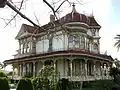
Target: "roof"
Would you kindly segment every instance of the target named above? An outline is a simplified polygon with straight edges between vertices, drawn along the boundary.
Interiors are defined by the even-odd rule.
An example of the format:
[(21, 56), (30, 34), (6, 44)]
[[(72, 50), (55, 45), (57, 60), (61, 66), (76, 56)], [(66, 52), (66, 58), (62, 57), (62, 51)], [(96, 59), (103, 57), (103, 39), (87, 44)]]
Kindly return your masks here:
[(67, 14), (63, 17), (60, 19), (61, 24), (62, 23), (73, 22), (81, 22), (87, 24), (89, 26), (99, 26), (100, 28), (100, 26), (95, 19), (94, 16), (87, 16), (84, 14), (78, 13), (75, 8), (75, 5), (73, 5), (73, 8), (71, 13)]
[(35, 34), (40, 33), (40, 31), (39, 27), (31, 26), (26, 24), (22, 24), (22, 26), (25, 28), (23, 29), (29, 33), (31, 33)]
[[(43, 31), (48, 31), (46, 30), (51, 29), (55, 27), (56, 25), (56, 27), (60, 25), (62, 25), (66, 23), (73, 22), (80, 22), (88, 25), (89, 26), (91, 27), (89, 28), (95, 28), (97, 25), (97, 28), (100, 28), (101, 27), (97, 22), (94, 17), (95, 16), (87, 16), (83, 14), (77, 12), (75, 8), (75, 6), (73, 3), (73, 7), (72, 12), (67, 14), (58, 20), (52, 21), (54, 22), (49, 22), (49, 23), (44, 25), (40, 27), (27, 25), (28, 24), (22, 24), (21, 28), (24, 29), (24, 32), (35, 34), (37, 34)], [(20, 36), (21, 33), (16, 36), (16, 37)]]
[[(33, 58), (37, 59), (36, 58), (36, 57), (40, 57), (41, 59), (41, 57), (45, 58), (43, 57), (53, 56), (51, 57), (58, 55), (72, 55), (70, 54), (75, 55), (82, 55), (86, 57), (86, 56), (95, 58), (99, 58), (103, 60), (107, 60), (106, 59), (110, 62), (114, 61), (112, 57), (104, 54), (98, 54), (92, 53), (88, 51), (78, 50), (80, 51), (72, 50), (67, 50), (63, 51), (57, 51), (45, 53), (30, 55), (31, 56), (26, 56), (18, 58), (7, 60), (4, 61), (4, 63), (6, 63), (10, 61), (11, 61), (15, 60), (13, 61), (19, 60), (17, 61), (22, 60), (24, 60), (25, 59), (29, 60)], [(29, 58), (30, 59), (28, 59), (28, 58)]]

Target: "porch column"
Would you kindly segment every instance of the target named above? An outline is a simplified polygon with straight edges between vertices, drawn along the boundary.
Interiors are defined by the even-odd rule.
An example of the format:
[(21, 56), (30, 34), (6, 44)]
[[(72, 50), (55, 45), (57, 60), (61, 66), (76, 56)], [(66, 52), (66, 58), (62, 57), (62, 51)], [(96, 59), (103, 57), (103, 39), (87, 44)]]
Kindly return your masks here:
[(70, 75), (72, 78), (72, 62), (73, 60), (71, 58), (70, 63)]
[(107, 69), (106, 67), (107, 70), (106, 71), (108, 77), (109, 75), (110, 66), (108, 62), (107, 64)]
[(46, 61), (43, 60), (41, 61), (43, 65), (42, 66), (43, 69), (45, 67), (44, 62)]
[(93, 61), (94, 67), (94, 75), (96, 78), (96, 61)]
[(23, 78), (25, 76), (26, 72), (26, 67), (24, 62), (23, 64)]
[(55, 71), (56, 69), (56, 60), (54, 58), (53, 62), (54, 66), (53, 64)]
[(27, 64), (26, 67), (27, 65), (26, 72), (29, 73), (30, 73), (30, 64), (28, 62)]
[(36, 65), (35, 67), (36, 63), (34, 60), (33, 65), (33, 77), (35, 77), (36, 73)]
[(19, 67), (20, 69), (19, 73), (20, 71), (19, 75), (20, 74), (21, 77), (22, 75), (22, 65), (20, 63)]
[(100, 62), (101, 66), (100, 67), (101, 76), (103, 76), (103, 70), (104, 72), (103, 67), (103, 62)]
[(85, 70), (85, 76), (87, 76), (87, 59), (85, 59), (85, 68), (84, 66)]

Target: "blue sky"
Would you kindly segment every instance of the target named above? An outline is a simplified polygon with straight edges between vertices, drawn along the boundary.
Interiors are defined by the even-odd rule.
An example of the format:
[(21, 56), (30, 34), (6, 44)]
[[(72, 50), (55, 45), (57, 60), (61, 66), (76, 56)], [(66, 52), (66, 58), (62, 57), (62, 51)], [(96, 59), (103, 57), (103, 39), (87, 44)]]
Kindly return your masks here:
[[(120, 52), (117, 52), (117, 50), (114, 46), (115, 41), (114, 38), (116, 34), (120, 34), (120, 18), (119, 20), (120, 14), (120, 9), (119, 11), (120, 5), (120, 0), (90, 0), (90, 1), (94, 1), (91, 3), (89, 3), (83, 6), (76, 4), (76, 10), (79, 12), (87, 12), (91, 13), (93, 10), (93, 13), (95, 17), (98, 22), (102, 27), (100, 30), (100, 34), (101, 38), (100, 43), (100, 49), (103, 54), (106, 51), (109, 53), (107, 54), (113, 56), (113, 58), (117, 58), (120, 59)], [(18, 48), (18, 44), (16, 40), (14, 38), (17, 34), (20, 29), (22, 23), (30, 24), (30, 23), (23, 19), (19, 17), (20, 18), (16, 19), (16, 27), (14, 27), (15, 23), (15, 21), (13, 21), (11, 27), (10, 25), (5, 28), (4, 29), (5, 24), (3, 20), (0, 19), (0, 25), (1, 23), (0, 31), (1, 29), (0, 38), (0, 42), (1, 40), (0, 47), (0, 60), (1, 62), (7, 59), (13, 58), (13, 56)], [(39, 20), (40, 20), (40, 24), (42, 25), (48, 22), (49, 21), (50, 9), (41, 1), (43, 0), (28, 0), (26, 5), (25, 6), (26, 9), (21, 11), (23, 12), (23, 13), (34, 21), (36, 21), (34, 15), (34, 10), (36, 14)], [(7, 17), (11, 18), (11, 11), (13, 15), (14, 14), (11, 9), (7, 8), (8, 9), (0, 9), (0, 17), (9, 18)], [(59, 16), (61, 17), (67, 13), (71, 12), (71, 7), (64, 5), (65, 6), (61, 8), (62, 11)], [(72, 2), (77, 1), (75, 0), (71, 0)], [(88, 1), (89, 1), (89, 0), (85, 0)], [(14, 1), (16, 0), (12, 0)]]
[(110, 18), (110, 22), (111, 20), (113, 24), (120, 24), (120, 18), (119, 20), (120, 16), (120, 0), (112, 0), (112, 6)]

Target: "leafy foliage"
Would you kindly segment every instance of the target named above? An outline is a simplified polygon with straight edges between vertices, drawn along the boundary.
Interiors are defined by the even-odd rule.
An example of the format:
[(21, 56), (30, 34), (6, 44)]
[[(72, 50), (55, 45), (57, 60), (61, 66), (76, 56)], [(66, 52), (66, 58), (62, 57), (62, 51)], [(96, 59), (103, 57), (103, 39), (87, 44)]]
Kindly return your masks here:
[(34, 89), (34, 90), (38, 90), (39, 87), (40, 89), (41, 90), (59, 90), (58, 82), (59, 78), (57, 74), (55, 69), (53, 68), (55, 67), (50, 66), (46, 66), (40, 70), (39, 75), (38, 77), (33, 79), (32, 81)]
[(110, 69), (110, 74), (109, 72), (110, 76), (112, 76), (114, 79), (115, 82), (117, 80), (117, 76), (119, 76), (120, 74), (120, 70), (118, 68), (114, 67)]
[(44, 77), (48, 77), (54, 74), (56, 74), (56, 71), (53, 66), (48, 65), (46, 66), (40, 70), (39, 75), (40, 76)]
[(0, 77), (0, 90), (9, 90), (10, 89), (7, 78), (5, 77)]
[(16, 90), (33, 90), (33, 87), (30, 79), (26, 78), (21, 79), (18, 83), (17, 88)]
[(0, 70), (0, 77), (7, 77), (7, 75), (4, 71)]

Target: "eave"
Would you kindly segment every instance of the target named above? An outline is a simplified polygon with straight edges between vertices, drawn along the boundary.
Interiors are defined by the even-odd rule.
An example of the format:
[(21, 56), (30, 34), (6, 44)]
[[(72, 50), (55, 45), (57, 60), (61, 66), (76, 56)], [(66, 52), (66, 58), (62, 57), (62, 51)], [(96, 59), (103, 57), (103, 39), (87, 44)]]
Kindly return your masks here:
[(5, 64), (9, 64), (13, 62), (19, 62), (24, 61), (35, 60), (39, 59), (52, 57), (57, 56), (70, 56), (68, 55), (72, 56), (70, 55), (75, 56), (73, 55), (79, 56), (77, 55), (82, 56), (98, 59), (103, 60), (110, 62), (113, 62), (113, 58), (110, 56), (105, 55), (101, 54), (90, 53), (90, 52), (79, 50), (80, 51), (72, 50), (67, 50), (65, 51), (59, 51), (51, 52), (40, 54), (36, 54), (32, 55), (19, 58), (18, 58), (7, 60), (4, 61)]

